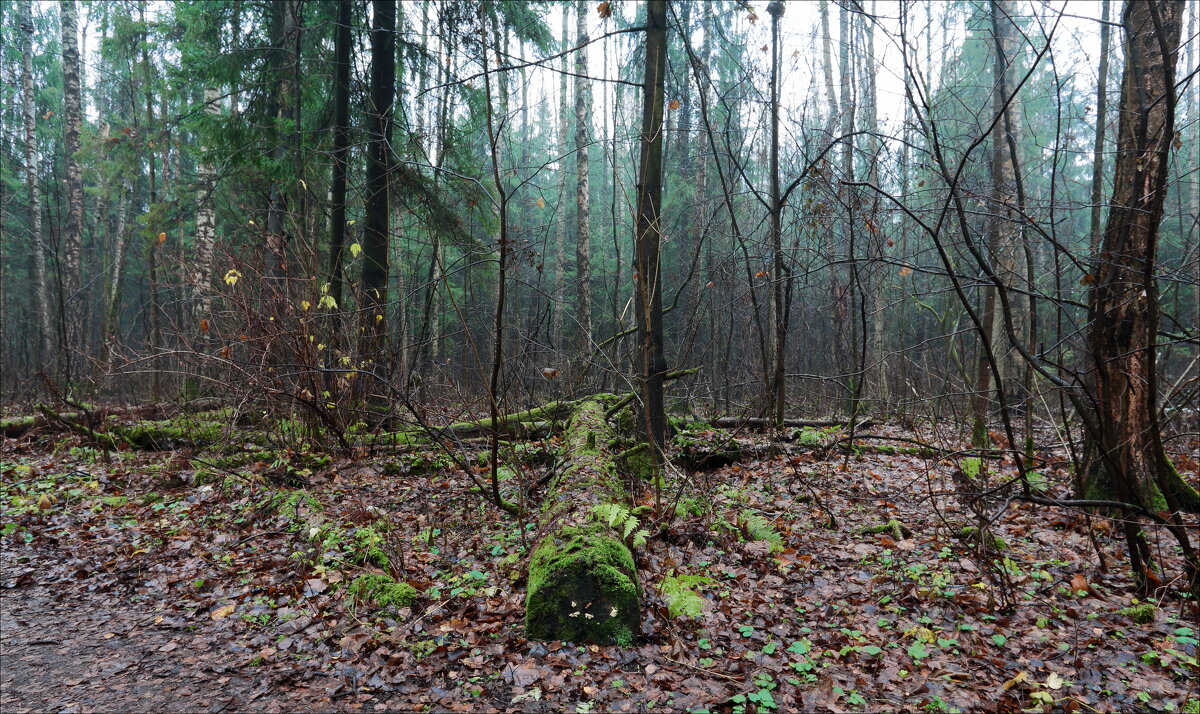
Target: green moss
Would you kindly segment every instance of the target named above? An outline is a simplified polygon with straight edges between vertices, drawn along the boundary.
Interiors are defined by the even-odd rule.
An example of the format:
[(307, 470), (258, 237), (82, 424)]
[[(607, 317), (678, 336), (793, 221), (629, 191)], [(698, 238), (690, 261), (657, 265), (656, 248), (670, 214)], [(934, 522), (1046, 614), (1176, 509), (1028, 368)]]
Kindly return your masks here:
[(299, 524), (306, 520), (306, 514), (301, 511), (319, 512), (323, 510), (322, 504), (309, 492), (301, 490), (285, 491), (271, 493), (258, 502), (256, 508), (265, 514), (270, 515), (278, 514), (289, 518)]
[(407, 583), (399, 583), (389, 576), (377, 573), (370, 573), (357, 576), (347, 588), (347, 592), (352, 602), (363, 602), (384, 608), (399, 609), (410, 606), (419, 595), (419, 591)]
[(383, 465), (382, 472), (388, 476), (404, 475), (419, 476), (435, 473), (452, 468), (455, 464), (447, 454), (424, 451), (423, 452), (402, 454)]
[(1154, 622), (1156, 615), (1156, 606), (1152, 603), (1148, 602), (1144, 602), (1137, 605), (1124, 608), (1118, 611), (1117, 614), (1129, 617), (1135, 622), (1142, 624), (1146, 624)]
[[(1168, 457), (1164, 457), (1167, 471), (1164, 481), (1166, 486), (1171, 492), (1181, 511), (1188, 513), (1200, 513), (1200, 493), (1183, 479)], [(1100, 459), (1093, 459), (1085, 479), (1085, 498), (1096, 500), (1122, 500), (1113, 486), (1109, 476)], [(1171, 510), (1158, 483), (1154, 482), (1137, 483), (1140, 499), (1145, 508), (1154, 513), (1165, 513)]]
[(182, 445), (201, 446), (215, 444), (221, 441), (224, 435), (225, 424), (223, 422), (199, 418), (195, 416), (186, 415), (166, 420), (144, 422), (120, 429), (121, 436), (133, 445), (145, 448), (171, 448)]
[(526, 633), (530, 639), (559, 640), (630, 646), (639, 628), (640, 618), (639, 596), (635, 565), (629, 549), (610, 534), (602, 524), (568, 527), (546, 537), (535, 550), (530, 562), (526, 604)]

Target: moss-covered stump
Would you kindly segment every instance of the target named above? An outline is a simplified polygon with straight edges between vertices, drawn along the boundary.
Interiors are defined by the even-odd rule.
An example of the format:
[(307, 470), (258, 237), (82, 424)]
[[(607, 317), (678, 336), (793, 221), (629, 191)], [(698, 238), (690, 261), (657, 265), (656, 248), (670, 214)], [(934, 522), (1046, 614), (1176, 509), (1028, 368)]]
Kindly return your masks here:
[(639, 587), (632, 553), (615, 531), (591, 517), (596, 505), (625, 502), (626, 494), (612, 454), (615, 434), (605, 418), (605, 406), (601, 401), (587, 400), (576, 406), (566, 431), (560, 453), (561, 470), (550, 485), (540, 519), (546, 534), (537, 544), (530, 562), (526, 603), (526, 634), (531, 639), (630, 645), (640, 628), (640, 602)]

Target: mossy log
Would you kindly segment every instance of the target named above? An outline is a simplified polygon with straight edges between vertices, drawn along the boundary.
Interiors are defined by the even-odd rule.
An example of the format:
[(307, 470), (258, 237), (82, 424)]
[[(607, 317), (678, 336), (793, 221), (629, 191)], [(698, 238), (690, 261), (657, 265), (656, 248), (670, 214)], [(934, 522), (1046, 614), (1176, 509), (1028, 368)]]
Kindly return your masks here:
[[(771, 419), (751, 417), (727, 417), (718, 417), (712, 421), (712, 425), (723, 428), (771, 428), (775, 426), (775, 422)], [(849, 418), (829, 418), (827, 419), (784, 419), (783, 426), (789, 428), (825, 428), (837, 426), (843, 426), (849, 424)], [(871, 419), (863, 419), (856, 422), (856, 427), (861, 428), (872, 424)]]
[(560, 454), (561, 469), (550, 485), (540, 519), (545, 536), (536, 545), (529, 565), (525, 627), (529, 639), (630, 645), (640, 628), (640, 595), (634, 559), (628, 547), (608, 525), (592, 517), (595, 506), (626, 501), (626, 492), (614, 460), (612, 445), (616, 436), (605, 418), (605, 405), (599, 400), (586, 400), (577, 405), (568, 424)]

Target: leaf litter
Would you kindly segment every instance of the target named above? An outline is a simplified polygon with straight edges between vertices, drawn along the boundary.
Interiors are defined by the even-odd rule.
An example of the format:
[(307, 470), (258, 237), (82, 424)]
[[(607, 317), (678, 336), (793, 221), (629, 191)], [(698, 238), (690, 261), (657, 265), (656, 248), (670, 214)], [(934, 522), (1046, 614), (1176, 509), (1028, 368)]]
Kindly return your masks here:
[[(1194, 605), (1163, 591), (1159, 600), (1139, 602), (1133, 595), (1117, 524), (1092, 515), (1090, 528), (1110, 567), (1101, 572), (1084, 514), (1017, 503), (986, 505), (998, 518), (979, 535), (980, 516), (959, 493), (969, 489), (960, 459), (886, 453), (849, 453), (791, 446), (778, 457), (734, 463), (710, 472), (673, 473), (660, 508), (645, 519), (657, 532), (636, 554), (643, 593), (643, 639), (633, 647), (531, 642), (523, 638), (524, 564), (536, 528), (483, 506), (466, 474), (442, 468), (420, 476), (397, 473), (381, 459), (320, 459), (303, 490), (281, 485), (264, 461), (215, 473), (184, 452), (102, 454), (72, 441), (52, 445), (8, 440), (3, 449), (0, 514), (5, 711), (235, 711), (436, 709), (446, 711), (834, 711), (1063, 711), (1185, 710), (1195, 706), (1197, 635)], [(409, 585), (418, 593), (412, 603), (351, 595), (355, 580), (368, 575), (372, 584)], [(1071, 480), (1062, 454), (1045, 453), (1041, 487), (1067, 497)], [(982, 477), (994, 484), (1014, 475), (1011, 462), (991, 458)], [(1166, 539), (1154, 543), (1168, 573), (1180, 562)], [(518, 490), (545, 475), (532, 466), (517, 474)], [(1199, 444), (1194, 439), (1180, 461), (1194, 464)], [(891, 427), (891, 436), (931, 438)], [(649, 492), (636, 505), (656, 507)]]

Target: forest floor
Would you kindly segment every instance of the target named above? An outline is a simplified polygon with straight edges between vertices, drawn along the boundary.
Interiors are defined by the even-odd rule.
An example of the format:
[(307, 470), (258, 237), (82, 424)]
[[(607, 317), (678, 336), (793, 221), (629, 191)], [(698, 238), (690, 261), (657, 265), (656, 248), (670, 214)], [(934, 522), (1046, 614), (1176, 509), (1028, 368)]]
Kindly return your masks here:
[[(275, 459), (244, 463), (191, 450), (101, 452), (72, 437), (37, 435), (5, 441), (0, 452), (0, 656), (0, 707), (4, 712), (389, 710), (575, 712), (673, 710), (738, 712), (791, 711), (1199, 711), (1196, 611), (1168, 581), (1159, 600), (1139, 603), (1132, 593), (1119, 529), (1108, 519), (1012, 501), (987, 501), (994, 539), (964, 536), (961, 529), (979, 522), (959, 493), (966, 477), (995, 484), (1012, 475), (1012, 463), (884, 453), (844, 454), (794, 442), (780, 455), (670, 479), (659, 512), (678, 516), (647, 527), (651, 538), (636, 551), (643, 594), (643, 638), (632, 647), (531, 642), (523, 638), (524, 556), (535, 529), (484, 504), (464, 472), (442, 467), (419, 473), (414, 464), (436, 463), (388, 452), (342, 459), (278, 449)], [(364, 573), (386, 574), (420, 591), (410, 606), (379, 607), (347, 585)], [(1056, 497), (1071, 493), (1064, 455), (1049, 449), (1038, 485)], [(1166, 534), (1150, 533), (1167, 578), (1179, 572), (1179, 556)], [(1196, 483), (1200, 442), (1176, 443), (1179, 470)], [(507, 473), (514, 482), (535, 484), (548, 467), (528, 465)], [(877, 426), (874, 433), (914, 437), (915, 431)], [(881, 533), (866, 530), (898, 520)], [(1100, 570), (1096, 546), (1109, 564)], [(653, 493), (638, 502), (655, 507)]]

